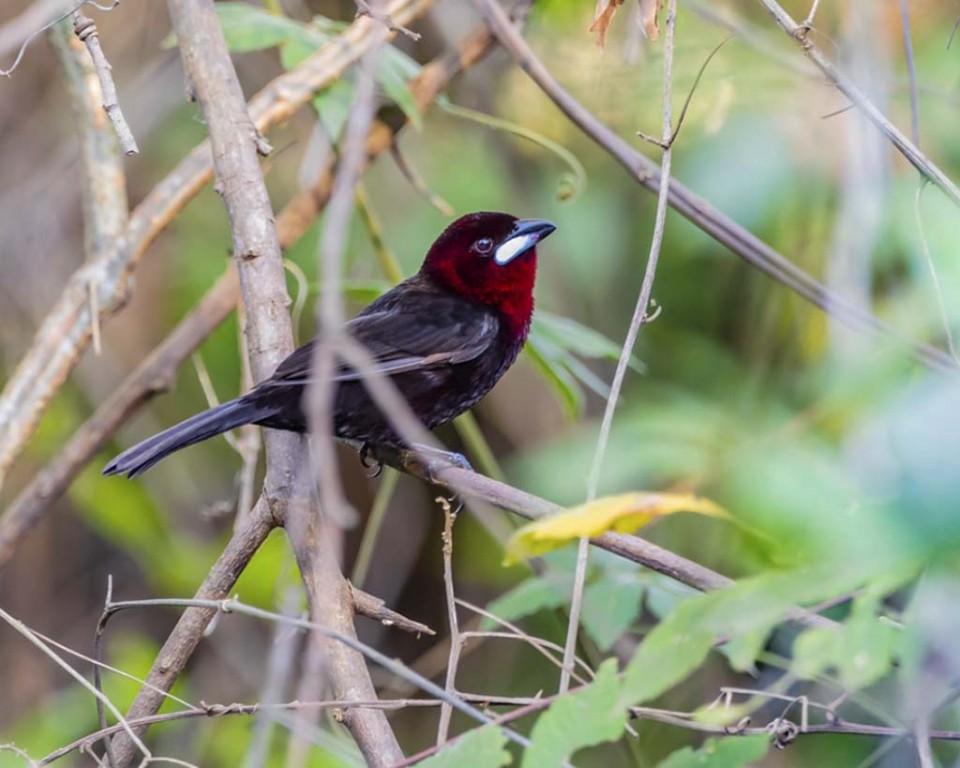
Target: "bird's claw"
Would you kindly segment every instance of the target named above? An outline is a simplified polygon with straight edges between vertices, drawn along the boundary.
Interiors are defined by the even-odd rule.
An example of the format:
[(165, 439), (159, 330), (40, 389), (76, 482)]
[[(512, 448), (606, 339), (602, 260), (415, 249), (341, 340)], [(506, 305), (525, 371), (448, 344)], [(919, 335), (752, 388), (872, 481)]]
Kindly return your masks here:
[(463, 498), (460, 494), (454, 493), (445, 499), (449, 507), (449, 515), (454, 518), (464, 509), (464, 502)]
[(464, 455), (456, 452), (444, 450), (425, 445), (417, 444), (411, 447), (411, 453), (407, 455), (412, 457), (419, 466), (425, 479), (432, 483), (439, 484), (439, 475), (445, 469), (452, 467), (474, 472), (472, 465)]
[(370, 444), (365, 442), (361, 446), (358, 453), (359, 459), (362, 466), (371, 471), (367, 473), (369, 478), (376, 478), (381, 474), (384, 468), (384, 463), (373, 456), (373, 450)]

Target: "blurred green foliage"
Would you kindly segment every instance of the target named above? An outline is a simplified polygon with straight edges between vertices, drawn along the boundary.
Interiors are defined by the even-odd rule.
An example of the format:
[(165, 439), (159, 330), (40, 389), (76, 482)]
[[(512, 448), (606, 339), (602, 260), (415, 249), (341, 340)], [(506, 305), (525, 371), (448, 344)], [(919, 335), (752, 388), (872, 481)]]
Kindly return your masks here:
[[(621, 736), (623, 706), (646, 702), (719, 720), (750, 714), (764, 724), (784, 710), (760, 697), (727, 711), (702, 711), (724, 684), (850, 703), (852, 718), (899, 727), (928, 705), (935, 724), (956, 728), (958, 553), (960, 549), (960, 399), (953, 377), (933, 375), (910, 362), (896, 343), (853, 335), (747, 266), (671, 212), (654, 294), (663, 314), (643, 331), (619, 406), (600, 491), (692, 490), (716, 500), (743, 523), (737, 528), (701, 518), (670, 519), (648, 533), (658, 543), (739, 580), (731, 589), (707, 596), (606, 554), (591, 557), (580, 652), (598, 671), (597, 682), (517, 727), (533, 736), (545, 766), (583, 747), (610, 742), (575, 755), (576, 765), (819, 766), (871, 765), (881, 741), (847, 737), (802, 737), (785, 752), (768, 756), (765, 738), (707, 739), (664, 724), (632, 721), (640, 737)], [(449, 97), (564, 146), (586, 168), (587, 184), (574, 199), (564, 193), (565, 162), (544, 146), (434, 109), (419, 119), (405, 86), (417, 47), (390, 48), (377, 75), (384, 96), (419, 124), (402, 137), (403, 153), (456, 212), (494, 208), (553, 218), (560, 228), (541, 253), (537, 320), (526, 360), (478, 410), (482, 428), (513, 485), (566, 505), (582, 502), (608, 380), (631, 314), (649, 246), (654, 200), (581, 135), (518, 70), (486, 65), (455, 88)], [(847, 256), (834, 247), (850, 153), (859, 136), (852, 111), (820, 119), (845, 106), (757, 9), (729, 6), (744, 27), (707, 68), (675, 148), (675, 177), (820, 279)], [(71, 487), (68, 504), (103, 550), (134, 564), (146, 591), (163, 596), (190, 596), (221, 550), (230, 521), (200, 518), (198, 511), (235, 502), (238, 459), (219, 442), (170, 459), (140, 484), (103, 479), (94, 465)], [(864, 235), (871, 243), (864, 296), (906, 336), (945, 343), (945, 330), (922, 245), (930, 250), (952, 326), (960, 303), (957, 210), (932, 188), (924, 192), (916, 215), (917, 176), (887, 148), (878, 218)], [(605, 122), (627, 137), (659, 123), (661, 47), (645, 42), (625, 61), (626, 22), (618, 18), (605, 53), (585, 34), (593, 4), (546, 0), (535, 8), (528, 35), (550, 69)], [(499, 548), (481, 526), (465, 519), (457, 525), (457, 589), (529, 632), (562, 644), (572, 578), (572, 552), (551, 553), (538, 574), (500, 568)], [(220, 201), (207, 190), (165, 236), (157, 285), (144, 285), (156, 323), (166, 329), (182, 316), (224, 268), (229, 236)], [(952, 10), (919, 2), (912, 27), (920, 89), (922, 147), (954, 178), (960, 176), (960, 135), (956, 132), (955, 51), (944, 50)], [(418, 539), (413, 522), (379, 549), (386, 573), (371, 575), (403, 612), (443, 626), (437, 519), (429, 519)], [(318, 18), (304, 24), (236, 3), (218, 3), (233, 50), (251, 52), (239, 60), (289, 68), (342, 27)], [(391, 163), (382, 159), (369, 172), (365, 184), (391, 250), (409, 275), (447, 219), (416, 195)], [(98, 727), (88, 693), (62, 686), (3, 726), (3, 738), (38, 756)], [(468, 658), (457, 686), (517, 697), (554, 692), (556, 668), (507, 645)], [(240, 766), (251, 742), (251, 722), (236, 715), (209, 722), (166, 724), (155, 737), (203, 766)], [(280, 592), (299, 578), (282, 534), (276, 532), (259, 552), (236, 588), (244, 602), (275, 608)], [(684, 2), (679, 18), (675, 100), (684, 98), (707, 54), (728, 34)], [(191, 700), (258, 699), (259, 671), (244, 679), (235, 661), (202, 659), (219, 671), (187, 674), (177, 693)], [(194, 108), (182, 108), (145, 142), (147, 185), (203, 135)], [(485, 727), (436, 755), (426, 764), (467, 766), (534, 765)], [(109, 663), (143, 677), (168, 627), (137, 626), (132, 619), (109, 630)], [(31, 460), (51, 456), (94, 405), (81, 387), (71, 387), (53, 404), (31, 449)], [(884, 105), (896, 123), (909, 124), (908, 87), (895, 18), (880, 10), (886, 74)], [(361, 224), (353, 222), (346, 296), (358, 307), (388, 286)], [(237, 325), (231, 319), (201, 350), (221, 398), (233, 396), (240, 382)], [(302, 181), (310, 127), (277, 157), (269, 180), (278, 207)], [(192, 370), (180, 374), (176, 394), (150, 406), (155, 424), (169, 424), (206, 405)], [(315, 728), (309, 766), (358, 764), (340, 728), (327, 722)], [(314, 101), (327, 133), (339, 136), (352, 95), (349, 75)], [(393, 720), (408, 754), (433, 744), (435, 720), (418, 709)], [(791, 608), (829, 603), (840, 629), (783, 627)], [(287, 255), (315, 288), (318, 224)], [(398, 494), (390, 514), (411, 522), (430, 497)], [(429, 647), (371, 633), (379, 642), (413, 661)], [(843, 8), (820, 9), (824, 35), (842, 36)], [(122, 709), (137, 687), (108, 675), (107, 692)], [(288, 732), (275, 727), (267, 763), (284, 762)], [(270, 640), (266, 631), (243, 638), (262, 659)], [(892, 750), (889, 765), (913, 764), (908, 744)], [(226, 618), (216, 636), (240, 642)], [(406, 562), (392, 556), (391, 545), (416, 551)], [(310, 335), (310, 294), (299, 337)], [(350, 491), (362, 500), (370, 489), (354, 479)], [(956, 758), (956, 749), (936, 747), (945, 764)], [(349, 558), (357, 535), (348, 532), (344, 550)]]

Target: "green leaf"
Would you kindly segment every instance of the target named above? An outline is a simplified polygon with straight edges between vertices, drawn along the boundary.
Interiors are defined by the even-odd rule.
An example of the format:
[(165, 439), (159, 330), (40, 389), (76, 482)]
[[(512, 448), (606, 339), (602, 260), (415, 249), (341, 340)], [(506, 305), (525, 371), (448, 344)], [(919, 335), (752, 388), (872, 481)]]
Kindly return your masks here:
[(709, 738), (700, 749), (694, 750), (689, 746), (675, 752), (659, 763), (657, 768), (739, 768), (766, 756), (770, 741), (766, 735), (752, 735), (750, 736), (732, 736), (722, 739)]
[(878, 601), (873, 594), (854, 600), (852, 613), (839, 630), (813, 629), (806, 631), (797, 638), (794, 645), (794, 659), (791, 670), (801, 678), (813, 678), (828, 668), (836, 670), (841, 685), (848, 690), (862, 688), (875, 682), (888, 673), (901, 650), (903, 632), (888, 622), (884, 622), (877, 613)]
[(504, 749), (506, 738), (500, 728), (494, 725), (485, 725), (467, 733), (434, 755), (415, 764), (421, 768), (499, 768), (512, 762), (510, 754)]
[(256, 6), (238, 2), (217, 2), (215, 7), (229, 49), (234, 52), (243, 52), (260, 50), (281, 45), (289, 41), (298, 41), (312, 51), (331, 38), (319, 30), (284, 16), (270, 13)]
[[(572, 587), (572, 577), (567, 574), (551, 574), (545, 577), (532, 576), (488, 604), (487, 610), (508, 622), (531, 615), (541, 610), (560, 607), (566, 603)], [(481, 630), (488, 631), (498, 626), (493, 620), (483, 617), (481, 624)]]
[[(621, 351), (620, 346), (596, 331), (574, 320), (539, 310), (534, 317), (526, 349), (529, 358), (545, 377), (553, 389), (569, 417), (578, 416), (582, 409), (583, 397), (582, 385), (604, 398), (609, 395), (609, 386), (577, 358), (617, 360)], [(631, 358), (631, 366), (642, 372), (645, 368), (637, 359)]]
[(706, 629), (698, 628), (695, 621), (683, 621), (690, 618), (690, 611), (685, 609), (698, 600), (693, 600), (683, 604), (665, 621), (655, 627), (645, 639), (626, 668), (623, 685), (624, 705), (636, 704), (652, 699), (668, 690), (684, 679), (703, 662), (714, 644), (714, 634)]
[(587, 176), (583, 165), (573, 153), (561, 144), (525, 127), (482, 112), (453, 104), (447, 99), (438, 99), (436, 104), (450, 114), (498, 130), (505, 131), (535, 143), (553, 153), (567, 165), (568, 171), (562, 174), (558, 188), (558, 200), (568, 201), (578, 196), (586, 186)]
[(626, 712), (620, 703), (620, 684), (617, 677), (616, 660), (606, 660), (599, 668), (596, 677), (591, 684), (557, 699), (544, 714), (539, 717), (531, 732), (531, 745), (525, 752), (522, 763), (522, 768), (551, 768), (561, 765), (578, 749), (618, 739), (624, 730)]
[(645, 585), (632, 574), (612, 574), (588, 585), (585, 590), (581, 621), (586, 631), (602, 651), (607, 652), (620, 636), (630, 628), (640, 615)]
[(583, 393), (573, 376), (562, 364), (558, 362), (543, 349), (540, 341), (531, 334), (525, 347), (525, 352), (528, 358), (545, 378), (569, 418), (574, 418), (581, 412), (583, 403)]
[[(598, 359), (618, 360), (622, 350), (621, 346), (590, 327), (566, 317), (541, 310), (538, 310), (535, 316), (534, 323), (543, 336), (552, 340), (559, 346), (582, 357)], [(631, 356), (630, 365), (638, 372), (645, 373), (645, 366), (637, 359)]]
[(353, 100), (355, 85), (349, 73), (345, 74), (312, 99), (312, 103), (317, 114), (329, 139), (334, 142), (338, 140), (348, 119)]
[(386, 47), (377, 67), (377, 81), (388, 96), (394, 101), (414, 127), (419, 130), (422, 126), (422, 117), (408, 84), (410, 80), (418, 75), (421, 68), (417, 62), (393, 46)]
[(763, 649), (770, 635), (770, 627), (762, 627), (756, 630), (732, 637), (729, 641), (719, 648), (720, 652), (726, 656), (732, 668), (737, 671), (753, 674), (756, 670), (755, 661)]
[[(882, 574), (859, 565), (845, 568), (835, 563), (825, 563), (817, 567), (799, 568), (784, 572), (772, 572), (743, 580), (725, 589), (693, 598), (682, 603), (650, 632), (625, 670), (623, 686), (625, 705), (634, 704), (654, 698), (684, 679), (700, 665), (714, 644), (722, 639), (769, 630), (784, 619), (793, 606), (811, 605), (853, 591)], [(897, 564), (875, 563), (872, 567), (883, 568), (885, 572), (899, 572)]]

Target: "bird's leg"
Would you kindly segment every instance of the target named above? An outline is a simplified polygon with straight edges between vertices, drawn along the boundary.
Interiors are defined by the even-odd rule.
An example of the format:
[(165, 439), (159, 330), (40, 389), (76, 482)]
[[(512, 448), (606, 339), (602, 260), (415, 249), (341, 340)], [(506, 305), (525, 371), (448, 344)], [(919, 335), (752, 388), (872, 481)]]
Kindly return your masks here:
[(412, 463), (420, 467), (427, 480), (436, 483), (439, 472), (451, 466), (469, 471), (474, 471), (472, 466), (465, 456), (457, 452), (450, 451), (419, 443), (414, 443), (403, 453), (403, 461)]
[(374, 447), (368, 442), (364, 442), (359, 449), (358, 454), (361, 465), (366, 469), (371, 470), (368, 474), (368, 478), (376, 478), (382, 473), (384, 466), (384, 462), (374, 456)]
[[(422, 475), (429, 482), (439, 485), (438, 475), (443, 469), (454, 467), (473, 472), (472, 466), (465, 456), (457, 452), (449, 451), (424, 444), (415, 443), (403, 452), (403, 460), (405, 464), (409, 462), (416, 466)], [(452, 507), (451, 514), (455, 516), (464, 508), (464, 498), (458, 493), (454, 492), (448, 499)]]
[[(425, 444), (413, 443), (406, 447), (386, 444), (380, 445), (365, 443), (360, 448), (361, 461), (373, 460), (382, 465), (386, 464), (419, 477), (434, 485), (445, 486), (439, 476), (442, 471), (452, 467), (473, 471), (471, 464), (462, 454), (433, 447)], [(459, 494), (454, 493), (450, 500), (456, 508), (455, 513), (462, 509), (463, 501)]]

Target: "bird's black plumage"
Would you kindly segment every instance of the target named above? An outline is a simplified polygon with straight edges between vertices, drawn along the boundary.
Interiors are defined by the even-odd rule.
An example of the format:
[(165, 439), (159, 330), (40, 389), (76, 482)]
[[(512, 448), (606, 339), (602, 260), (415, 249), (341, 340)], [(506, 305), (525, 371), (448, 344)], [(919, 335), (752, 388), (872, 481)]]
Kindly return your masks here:
[[(496, 280), (483, 280), (459, 265), (463, 262), (474, 271), (477, 267), (467, 260), (486, 258), (473, 247), (479, 239), (507, 243), (524, 236), (529, 242), (517, 255), (510, 251), (508, 262), (517, 257), (535, 259), (534, 244), (554, 230), (548, 222), (520, 222), (505, 214), (477, 214), (483, 227), (461, 225), (469, 216), (454, 223), (435, 244), (420, 272), (384, 294), (346, 324), (347, 332), (367, 349), (380, 373), (389, 376), (428, 430), (448, 422), (480, 400), (515, 360), (525, 342), (532, 310), (532, 287), (535, 264), (499, 265), (487, 258)], [(309, 425), (301, 402), (311, 377), (315, 341), (310, 341), (287, 357), (272, 375), (243, 396), (196, 415), (120, 454), (103, 469), (104, 475), (123, 474), (134, 477), (174, 451), (248, 423), (305, 433)], [(400, 439), (368, 394), (359, 372), (342, 366), (335, 377), (334, 432), (338, 437), (376, 444), (400, 444)], [(475, 283), (472, 288), (463, 284), (467, 277)]]

